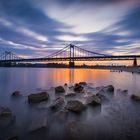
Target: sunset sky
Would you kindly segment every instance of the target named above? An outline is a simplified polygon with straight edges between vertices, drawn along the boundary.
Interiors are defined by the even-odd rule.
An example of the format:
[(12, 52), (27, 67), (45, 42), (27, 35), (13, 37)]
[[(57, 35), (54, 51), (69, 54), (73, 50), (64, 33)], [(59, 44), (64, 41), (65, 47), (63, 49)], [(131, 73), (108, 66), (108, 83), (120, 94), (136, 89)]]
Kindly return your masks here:
[(117, 55), (124, 54), (140, 54), (140, 0), (0, 0), (0, 52), (5, 50), (12, 51), (16, 53), (21, 56), (28, 57), (44, 57), (64, 47), (70, 43), (72, 43), (85, 49), (100, 53)]

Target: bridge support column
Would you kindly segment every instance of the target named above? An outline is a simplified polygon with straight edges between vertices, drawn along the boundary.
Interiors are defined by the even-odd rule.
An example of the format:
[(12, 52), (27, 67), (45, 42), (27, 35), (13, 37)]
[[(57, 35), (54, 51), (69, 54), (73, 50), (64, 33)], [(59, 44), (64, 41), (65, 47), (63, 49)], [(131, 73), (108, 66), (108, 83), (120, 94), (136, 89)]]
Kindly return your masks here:
[(137, 59), (135, 57), (133, 61), (133, 66), (137, 66)]
[(74, 68), (75, 64), (75, 62), (74, 61), (70, 61), (69, 63), (69, 67), (72, 68)]

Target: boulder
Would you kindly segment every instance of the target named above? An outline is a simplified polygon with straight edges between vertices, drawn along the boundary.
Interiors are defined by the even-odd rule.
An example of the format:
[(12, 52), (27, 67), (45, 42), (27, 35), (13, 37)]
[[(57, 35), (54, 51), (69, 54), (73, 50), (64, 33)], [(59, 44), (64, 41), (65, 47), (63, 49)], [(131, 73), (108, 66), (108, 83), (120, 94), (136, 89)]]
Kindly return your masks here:
[(17, 97), (21, 96), (21, 95), (20, 91), (14, 91), (11, 96), (13, 97)]
[(67, 93), (69, 94), (65, 95), (65, 98), (72, 98), (76, 96), (76, 93)]
[(0, 107), (0, 127), (6, 127), (13, 124), (15, 121), (15, 116), (13, 116), (12, 112), (9, 108), (5, 107)]
[(131, 99), (135, 101), (140, 101), (140, 96), (138, 96), (134, 94), (132, 96), (131, 94)]
[(85, 82), (79, 82), (79, 86), (80, 85), (86, 86), (88, 84)]
[(86, 104), (89, 105), (96, 106), (101, 105), (101, 99), (97, 96), (95, 95), (91, 95), (93, 96), (88, 97), (86, 101)]
[(64, 86), (68, 86), (67, 82), (66, 84), (65, 82)]
[(44, 118), (36, 119), (32, 121), (29, 127), (29, 132), (34, 132), (42, 129), (46, 129), (47, 127), (47, 119), (45, 116)]
[(61, 95), (60, 97), (58, 97), (50, 107), (52, 107), (50, 108), (56, 110), (61, 108), (64, 104), (65, 102), (64, 103), (64, 99)]
[(114, 87), (111, 85), (109, 85), (104, 88), (106, 92), (114, 92)]
[(0, 107), (0, 117), (7, 116), (12, 116), (12, 111), (7, 107)]
[(107, 98), (103, 95), (104, 94), (98, 93), (95, 95), (102, 100), (101, 101)]
[(31, 103), (38, 103), (42, 101), (47, 101), (49, 97), (48, 93), (46, 92), (39, 92), (41, 93), (31, 94), (28, 96), (28, 102)]
[(84, 87), (79, 84), (75, 84), (74, 89), (74, 91), (79, 93), (83, 91), (84, 88), (82, 88)]
[(82, 112), (85, 108), (84, 104), (81, 102), (77, 100), (72, 100), (74, 101), (68, 101), (66, 107), (65, 108), (70, 111), (77, 113), (78, 113)]
[(64, 93), (65, 92), (65, 88), (64, 90), (63, 86), (59, 86), (55, 87), (55, 93)]

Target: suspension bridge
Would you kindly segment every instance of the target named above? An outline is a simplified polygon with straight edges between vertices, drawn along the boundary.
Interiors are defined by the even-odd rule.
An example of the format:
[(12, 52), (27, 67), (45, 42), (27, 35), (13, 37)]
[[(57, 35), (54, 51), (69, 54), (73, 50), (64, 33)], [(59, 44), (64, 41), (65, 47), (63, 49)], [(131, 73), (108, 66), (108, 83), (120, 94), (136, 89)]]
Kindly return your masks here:
[(0, 64), (14, 63), (19, 62), (26, 62), (24, 63), (33, 62), (43, 62), (60, 61), (68, 61), (69, 63), (69, 67), (74, 67), (75, 63), (75, 61), (105, 61), (120, 60), (118, 61), (127, 60), (133, 60), (133, 66), (137, 66), (137, 59), (140, 59), (140, 55), (108, 55), (91, 51), (84, 49), (72, 44), (70, 44), (68, 45), (62, 49), (45, 57), (35, 58), (23, 58), (18, 56), (14, 53), (12, 52), (6, 51), (0, 54)]

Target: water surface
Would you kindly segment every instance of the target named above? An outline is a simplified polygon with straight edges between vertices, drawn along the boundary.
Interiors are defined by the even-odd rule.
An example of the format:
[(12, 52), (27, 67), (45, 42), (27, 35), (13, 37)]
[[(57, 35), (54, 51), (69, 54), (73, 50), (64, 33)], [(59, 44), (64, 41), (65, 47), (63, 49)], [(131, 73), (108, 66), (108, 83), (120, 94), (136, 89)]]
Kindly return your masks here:
[[(116, 139), (120, 138), (125, 140), (130, 139), (139, 139), (140, 123), (140, 118), (139, 120), (140, 112), (140, 103), (135, 103), (130, 100), (130, 95), (135, 94), (140, 95), (140, 85), (139, 87), (140, 79), (140, 75), (124, 72), (111, 72), (108, 70), (81, 69), (70, 69), (38, 68), (0, 68), (0, 106), (8, 106), (12, 110), (16, 117), (16, 122), (12, 128), (17, 135), (22, 139), (53, 139), (57, 138), (64, 139), (66, 127), (69, 122), (73, 121), (77, 123), (76, 133), (78, 131), (82, 132), (82, 138), (85, 139), (88, 137), (91, 137), (95, 139)], [(70, 115), (68, 120), (63, 123), (59, 123), (59, 121), (56, 121), (55, 115), (50, 113), (46, 108), (44, 109), (40, 108), (41, 105), (33, 108), (28, 104), (26, 96), (31, 93), (36, 92), (40, 90), (47, 90), (51, 93), (54, 91), (49, 88), (60, 85), (64, 85), (64, 83), (73, 84), (81, 81), (85, 81), (94, 88), (98, 86), (113, 85), (115, 88), (115, 94), (113, 97), (109, 98), (109, 102), (103, 104), (100, 109), (89, 108), (79, 117), (75, 117)], [(39, 118), (43, 116), (47, 116), (48, 122), (48, 127), (45, 133), (38, 137), (34, 138), (33, 136), (29, 137), (27, 131), (31, 121), (35, 118), (41, 119)], [(15, 100), (11, 99), (11, 93), (16, 90), (19, 90), (24, 96), (23, 98)], [(123, 95), (117, 92), (117, 89), (128, 89), (128, 95)], [(9, 127), (9, 132), (3, 129), (3, 134), (2, 138), (12, 135)], [(92, 92), (92, 89), (86, 89)], [(84, 129), (79, 129), (79, 127)]]

